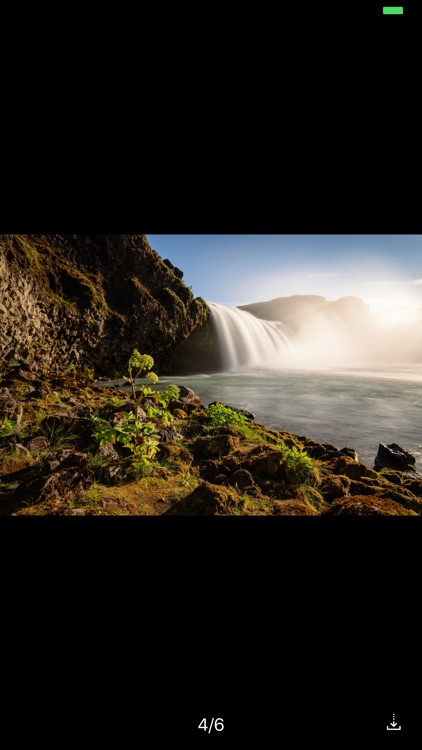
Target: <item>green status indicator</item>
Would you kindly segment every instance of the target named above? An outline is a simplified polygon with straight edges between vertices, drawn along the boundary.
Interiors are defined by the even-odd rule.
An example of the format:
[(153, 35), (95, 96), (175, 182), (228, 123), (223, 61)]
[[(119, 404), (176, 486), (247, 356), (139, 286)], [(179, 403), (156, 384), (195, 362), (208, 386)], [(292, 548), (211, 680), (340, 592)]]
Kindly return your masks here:
[(384, 7), (383, 8), (383, 14), (403, 14), (403, 6), (386, 6)]

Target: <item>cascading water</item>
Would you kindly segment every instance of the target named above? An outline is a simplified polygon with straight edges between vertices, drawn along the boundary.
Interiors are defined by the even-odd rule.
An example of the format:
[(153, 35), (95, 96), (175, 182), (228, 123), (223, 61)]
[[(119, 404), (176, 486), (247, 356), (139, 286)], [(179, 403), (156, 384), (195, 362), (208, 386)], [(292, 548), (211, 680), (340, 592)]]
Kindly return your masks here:
[(237, 371), (247, 369), (278, 369), (284, 365), (283, 355), (290, 346), (289, 334), (290, 330), (289, 326), (279, 322), (259, 319), (247, 312), (234, 307), (224, 306), (216, 303), (206, 302), (211, 312), (213, 324), (220, 349), (223, 366), (226, 371)]

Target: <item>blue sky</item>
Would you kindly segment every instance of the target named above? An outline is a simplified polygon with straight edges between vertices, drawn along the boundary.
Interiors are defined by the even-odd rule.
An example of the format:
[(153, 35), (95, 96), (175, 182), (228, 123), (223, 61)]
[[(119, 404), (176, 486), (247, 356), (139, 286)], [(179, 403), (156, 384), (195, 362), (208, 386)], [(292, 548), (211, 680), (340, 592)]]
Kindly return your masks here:
[(167, 258), (184, 272), (184, 282), (191, 287), (195, 296), (200, 296), (209, 301), (227, 305), (240, 305), (298, 294), (319, 294), (332, 301), (349, 295), (360, 297), (374, 310), (396, 307), (422, 308), (422, 235), (147, 235), (150, 245), (163, 259)]

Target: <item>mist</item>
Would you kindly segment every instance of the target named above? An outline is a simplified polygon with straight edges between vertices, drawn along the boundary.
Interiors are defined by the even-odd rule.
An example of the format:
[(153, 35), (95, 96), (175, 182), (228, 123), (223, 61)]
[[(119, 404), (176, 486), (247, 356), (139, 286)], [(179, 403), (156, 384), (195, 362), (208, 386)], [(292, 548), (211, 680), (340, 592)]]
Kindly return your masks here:
[(212, 314), (213, 325), (220, 349), (224, 368), (230, 370), (257, 369), (347, 367), (365, 364), (401, 364), (422, 362), (422, 309), (394, 308), (374, 311), (360, 298), (348, 296), (331, 303), (318, 295), (296, 295), (238, 307), (230, 307), (209, 303)]

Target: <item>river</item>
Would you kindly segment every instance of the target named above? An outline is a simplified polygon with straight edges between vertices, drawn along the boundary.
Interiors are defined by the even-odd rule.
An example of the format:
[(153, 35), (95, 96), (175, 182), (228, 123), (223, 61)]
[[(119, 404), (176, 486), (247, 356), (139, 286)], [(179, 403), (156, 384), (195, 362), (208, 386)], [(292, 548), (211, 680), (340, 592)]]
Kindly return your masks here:
[[(319, 442), (332, 442), (339, 448), (347, 447), (355, 449), (361, 462), (372, 467), (380, 443), (396, 443), (415, 456), (417, 473), (422, 472), (422, 365), (378, 365), (333, 369), (303, 370), (295, 369), (251, 371), (161, 377), (157, 388), (164, 388), (168, 383), (183, 384), (193, 389), (201, 398), (205, 406), (214, 400), (253, 412), (258, 422), (270, 428), (288, 431), (297, 435), (305, 435)], [(121, 385), (124, 381), (112, 381)]]

